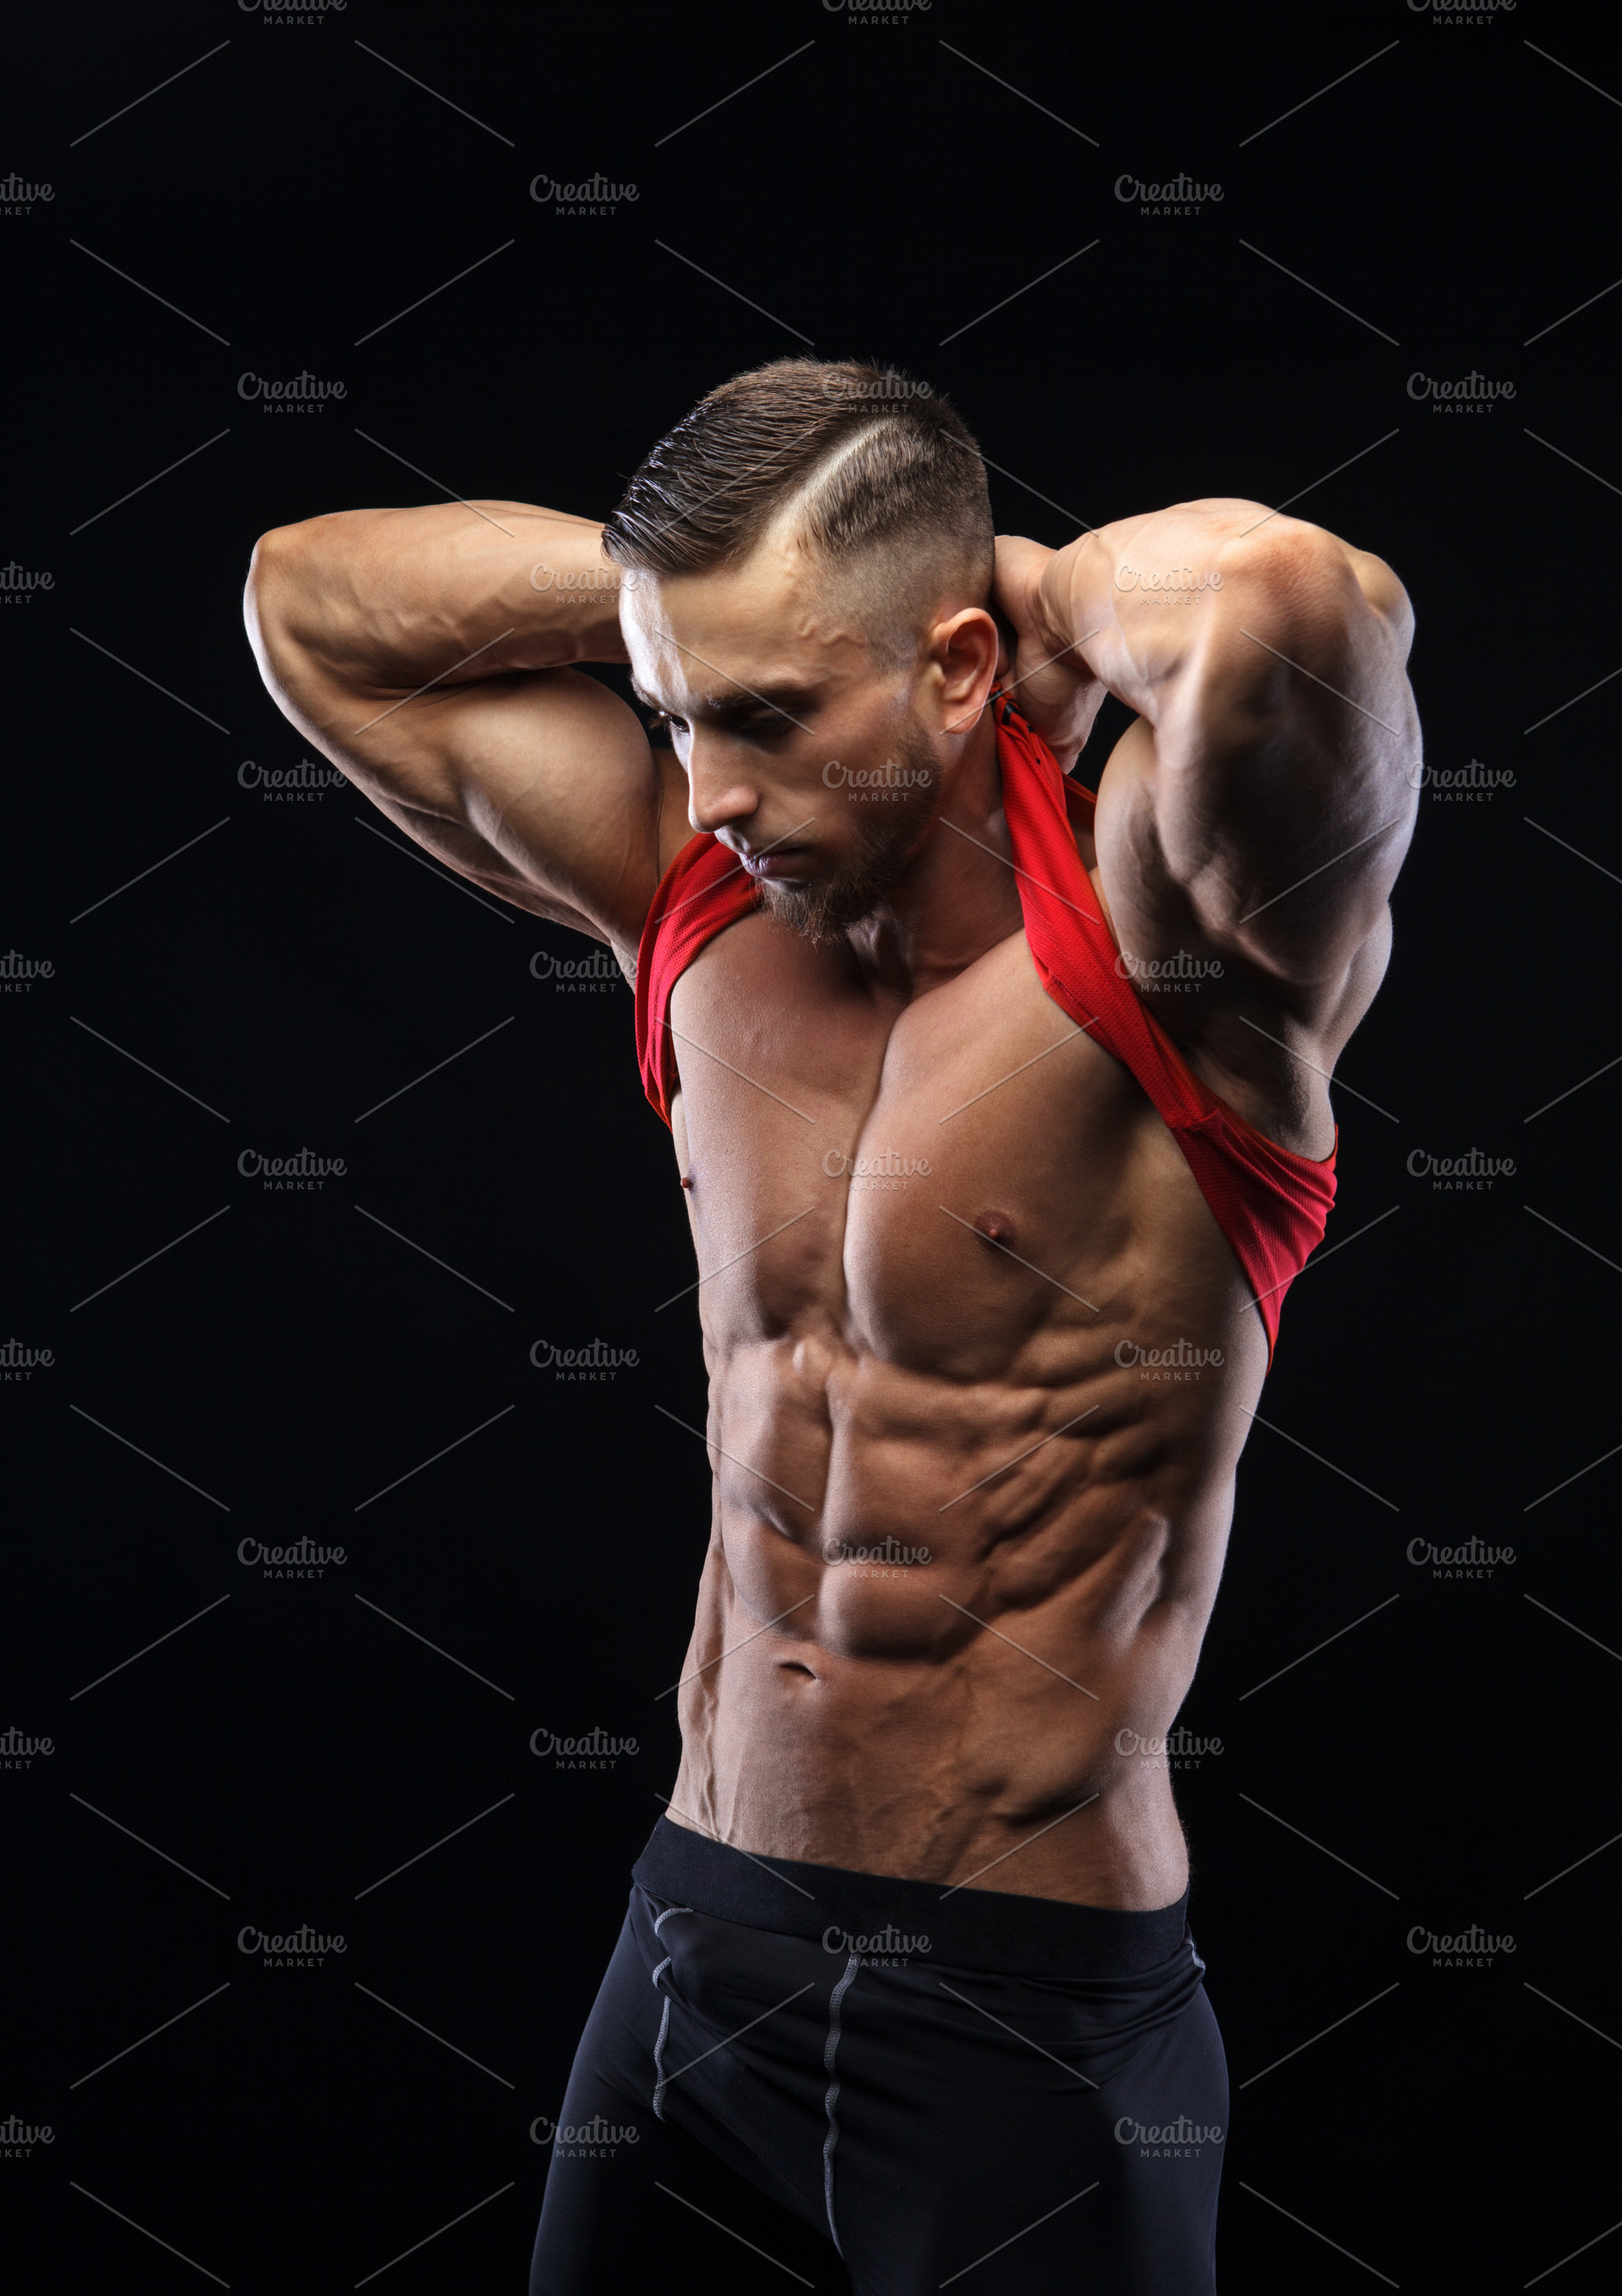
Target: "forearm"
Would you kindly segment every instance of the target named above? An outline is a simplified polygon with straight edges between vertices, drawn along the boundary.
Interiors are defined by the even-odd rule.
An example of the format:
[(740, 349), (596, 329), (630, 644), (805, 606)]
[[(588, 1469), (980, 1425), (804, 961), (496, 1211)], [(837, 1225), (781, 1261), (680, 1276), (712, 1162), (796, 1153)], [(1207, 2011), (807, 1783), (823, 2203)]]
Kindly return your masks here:
[(431, 678), (442, 685), (464, 684), (505, 672), (558, 668), (584, 660), (624, 660), (618, 621), (619, 570), (601, 554), (599, 524), (528, 505), (491, 502), (334, 513), (268, 533), (256, 548), (248, 592), (249, 623), (268, 672), (280, 683), (296, 682), (301, 666), (357, 693), (413, 692)]

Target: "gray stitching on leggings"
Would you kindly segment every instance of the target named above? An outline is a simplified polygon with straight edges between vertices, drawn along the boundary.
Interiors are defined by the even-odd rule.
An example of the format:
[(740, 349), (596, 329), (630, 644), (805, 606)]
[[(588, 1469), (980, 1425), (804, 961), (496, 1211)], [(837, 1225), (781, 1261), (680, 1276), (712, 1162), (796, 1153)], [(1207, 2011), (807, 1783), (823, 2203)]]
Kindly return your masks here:
[(663, 2055), (668, 2034), (671, 2004), (670, 1996), (665, 1996), (661, 2023), (654, 2052), (654, 2066), (655, 2079), (651, 2103), (655, 2116), (663, 2121), (663, 2095), (667, 2084), (663, 2070)]
[(825, 2070), (829, 2077), (825, 2106), (828, 2128), (823, 2149), (825, 2205), (832, 2240), (838, 2254), (844, 2254), (836, 2223), (834, 2202), (834, 2157), (837, 2138), (836, 2109), (840, 2086), (836, 2068), (837, 2046), (840, 2035), (840, 2013), (844, 1997), (861, 1965), (860, 1955), (851, 1954), (845, 1972), (832, 1990), (829, 2005), (829, 2023), (825, 2052)]

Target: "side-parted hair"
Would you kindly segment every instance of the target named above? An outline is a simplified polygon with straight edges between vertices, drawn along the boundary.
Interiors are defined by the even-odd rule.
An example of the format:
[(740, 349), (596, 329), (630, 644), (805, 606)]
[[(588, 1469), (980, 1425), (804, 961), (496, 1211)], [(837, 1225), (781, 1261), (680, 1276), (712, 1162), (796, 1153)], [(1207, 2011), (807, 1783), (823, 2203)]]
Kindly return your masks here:
[(948, 400), (893, 371), (857, 362), (780, 360), (735, 377), (707, 395), (646, 457), (605, 529), (604, 549), (619, 566), (667, 578), (731, 567), (743, 561), (785, 512), (802, 549), (834, 574), (853, 577), (877, 638), (888, 649), (943, 593), (962, 589), (973, 603), (984, 603), (991, 588), (995, 539), (984, 466), (972, 434)]

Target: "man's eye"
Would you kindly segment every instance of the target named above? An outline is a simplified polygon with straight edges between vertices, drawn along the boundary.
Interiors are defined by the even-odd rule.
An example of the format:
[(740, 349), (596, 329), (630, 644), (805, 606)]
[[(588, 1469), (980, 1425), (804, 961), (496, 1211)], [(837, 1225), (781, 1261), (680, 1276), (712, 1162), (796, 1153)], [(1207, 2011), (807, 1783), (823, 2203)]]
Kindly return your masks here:
[(649, 732), (654, 733), (663, 732), (673, 735), (677, 731), (686, 731), (686, 722), (662, 709), (655, 709), (650, 713)]

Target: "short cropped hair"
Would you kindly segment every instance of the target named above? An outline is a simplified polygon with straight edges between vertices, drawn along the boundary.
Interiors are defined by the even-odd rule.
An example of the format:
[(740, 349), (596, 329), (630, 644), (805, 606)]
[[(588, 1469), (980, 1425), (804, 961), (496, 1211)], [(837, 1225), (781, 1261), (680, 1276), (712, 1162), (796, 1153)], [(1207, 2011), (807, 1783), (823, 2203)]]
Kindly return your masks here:
[(968, 427), (945, 398), (891, 368), (795, 357), (738, 374), (710, 393), (648, 453), (604, 530), (604, 549), (619, 566), (667, 578), (737, 566), (786, 510), (802, 549), (838, 579), (850, 578), (868, 635), (881, 655), (910, 654), (926, 615), (944, 595), (960, 591), (975, 604), (989, 597), (993, 567), (994, 532), (983, 461)]

